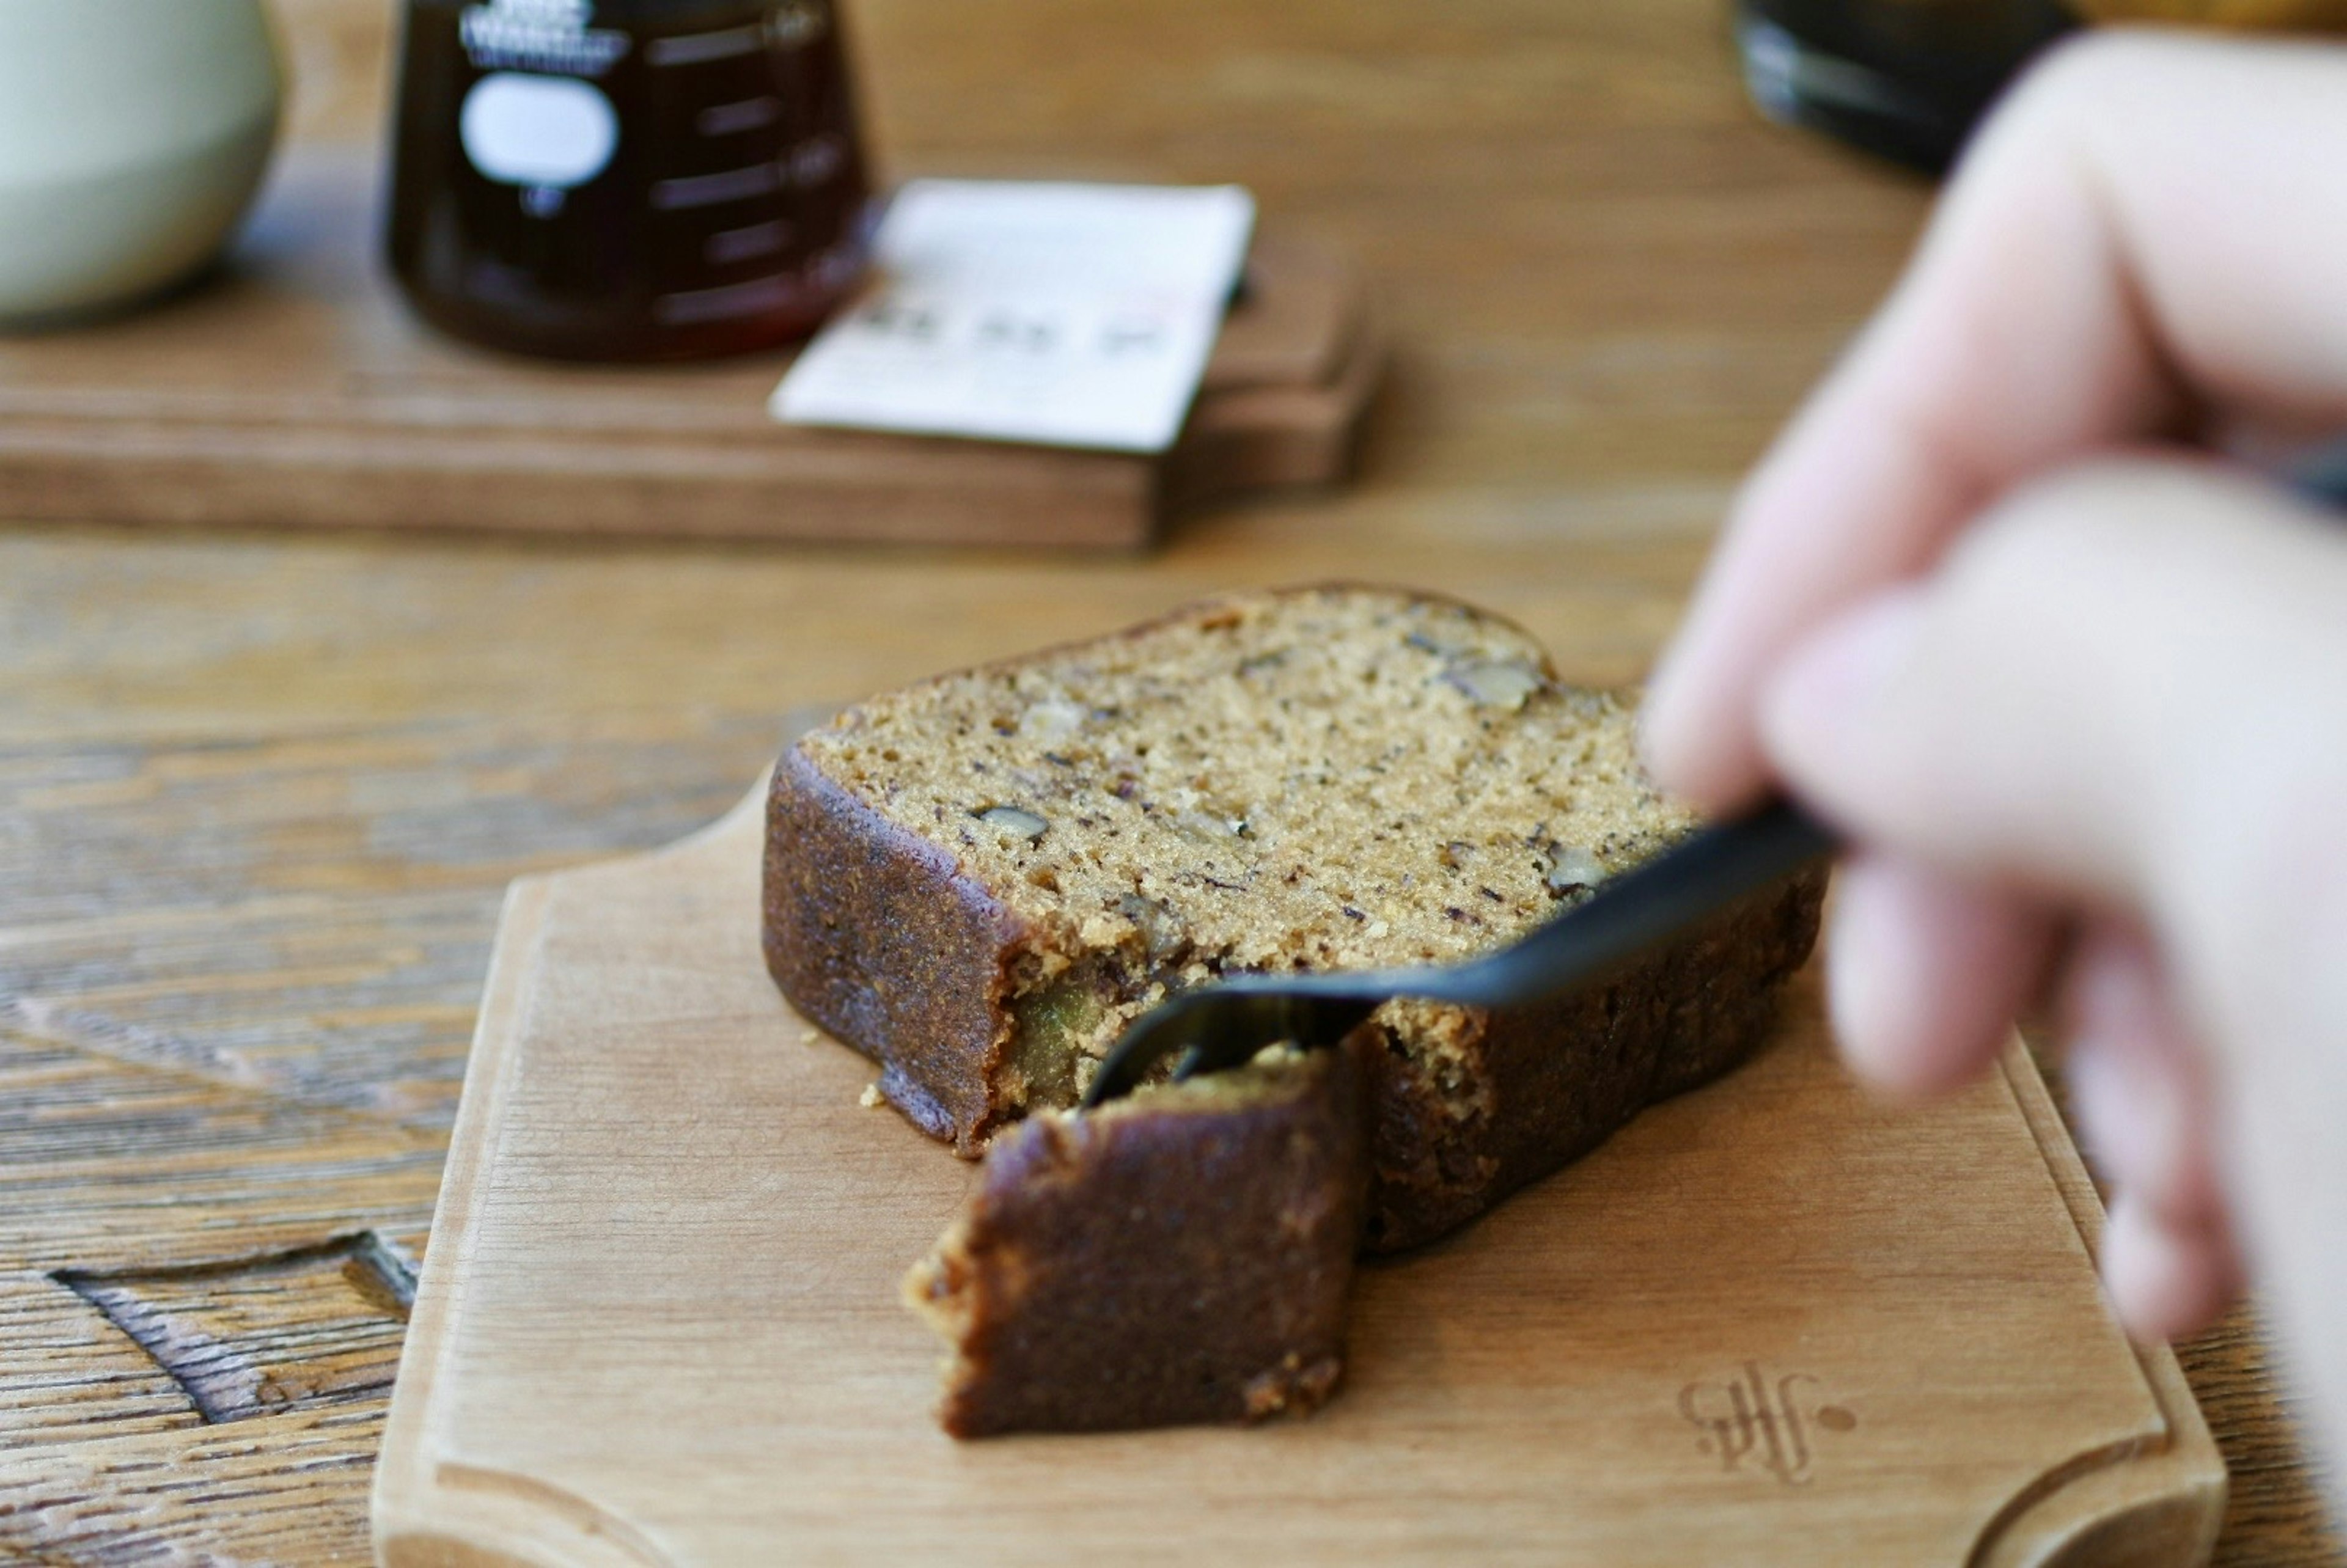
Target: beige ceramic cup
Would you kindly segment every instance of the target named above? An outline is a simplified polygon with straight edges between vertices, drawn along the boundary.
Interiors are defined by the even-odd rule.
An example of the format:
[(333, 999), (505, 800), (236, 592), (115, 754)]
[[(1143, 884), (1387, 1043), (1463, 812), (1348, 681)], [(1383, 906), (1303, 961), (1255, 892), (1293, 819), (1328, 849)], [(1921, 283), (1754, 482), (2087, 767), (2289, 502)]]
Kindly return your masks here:
[(169, 287), (205, 264), (227, 241), (259, 186), (275, 135), (282, 94), (279, 58), (260, 0), (0, 0), (0, 326), (41, 325), (119, 306)]

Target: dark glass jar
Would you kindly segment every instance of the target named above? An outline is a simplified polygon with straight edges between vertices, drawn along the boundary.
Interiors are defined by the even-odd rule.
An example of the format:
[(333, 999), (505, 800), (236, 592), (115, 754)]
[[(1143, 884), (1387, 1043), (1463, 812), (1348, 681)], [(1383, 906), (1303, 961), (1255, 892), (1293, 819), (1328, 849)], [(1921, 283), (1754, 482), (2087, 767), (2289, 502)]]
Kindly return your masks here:
[(1751, 96), (1771, 118), (1813, 127), (1872, 151), (1931, 172), (1944, 170), (1983, 111), (2033, 54), (2076, 24), (2067, 9), (2051, 0), (1737, 0), (1737, 30)]
[(806, 335), (839, 302), (863, 268), (869, 227), (869, 191), (837, 18), (826, 0), (408, 0), (396, 103), (388, 244), (390, 265), (418, 313), (454, 335), (507, 350), (571, 358), (626, 361), (740, 353)]

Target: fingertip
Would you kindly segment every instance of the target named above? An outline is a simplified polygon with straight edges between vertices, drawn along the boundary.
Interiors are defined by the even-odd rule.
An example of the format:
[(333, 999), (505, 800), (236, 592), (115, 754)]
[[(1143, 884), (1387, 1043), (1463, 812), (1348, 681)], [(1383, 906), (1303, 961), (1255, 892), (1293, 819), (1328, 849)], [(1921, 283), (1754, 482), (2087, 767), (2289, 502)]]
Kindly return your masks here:
[(1927, 1101), (1960, 1087), (1983, 1071), (2010, 1038), (2013, 1017), (2036, 986), (2051, 940), (2046, 921), (2035, 909), (1992, 890), (1956, 882), (1919, 864), (1868, 853), (1846, 864), (1839, 878), (1829, 945), (1828, 1001), (1834, 1031), (1846, 1063), (1870, 1088), (1896, 1102)]
[(1739, 722), (1734, 709), (1706, 686), (1700, 670), (1683, 645), (1668, 654), (1653, 677), (1640, 710), (1636, 740), (1642, 764), (1662, 790), (1709, 815), (1724, 815), (1748, 802), (1766, 784), (1766, 766), (1747, 722)]
[(2168, 998), (2158, 958), (2139, 933), (2107, 922), (2093, 922), (2084, 930), (2070, 958), (2062, 988), (2070, 1036), (2063, 1068), (2082, 1142), (2098, 1171), (2173, 1226), (2208, 1226), (2220, 1220), (2226, 1209), (2211, 1142), (2216, 1112), (2198, 1050)]
[(2082, 1034), (2065, 1046), (2061, 1071), (2083, 1154), (2102, 1180), (2135, 1187), (2154, 1179), (2168, 1157), (2160, 1122), (2146, 1101), (2146, 1085), (2122, 1044), (2102, 1035)]
[(1685, 727), (1678, 719), (1678, 685), (1674, 661), (1668, 655), (1650, 676), (1642, 697), (1635, 729), (1635, 743), (1641, 765), (1661, 788), (1676, 796), (1690, 798), (1686, 783), (1697, 773), (1686, 751)]
[(1768, 758), (1792, 782), (1830, 803), (1850, 794), (1853, 783), (1863, 785), (1863, 753), (1901, 676), (1910, 663), (1922, 629), (1923, 608), (1919, 591), (1903, 588), (1879, 594), (1843, 613), (1793, 647), (1760, 690), (1757, 705), (1758, 735)]
[(1828, 938), (1827, 1000), (1834, 1037), (1846, 1066), (1877, 1095), (1900, 1103), (1918, 1103), (1931, 1100), (1961, 1083), (1973, 1069), (1971, 1061), (1951, 1061), (1919, 1038), (1914, 1028), (1913, 964), (1909, 933), (1887, 923), (1862, 893), (1854, 905), (1850, 887), (1865, 874), (1855, 865), (1843, 868)]
[(2101, 1267), (2106, 1294), (2121, 1324), (2132, 1337), (2147, 1343), (2165, 1342), (2196, 1332), (2219, 1317), (2239, 1292), (2239, 1277), (2228, 1240), (2214, 1228), (2173, 1225), (2124, 1190), (2113, 1200), (2101, 1243)]

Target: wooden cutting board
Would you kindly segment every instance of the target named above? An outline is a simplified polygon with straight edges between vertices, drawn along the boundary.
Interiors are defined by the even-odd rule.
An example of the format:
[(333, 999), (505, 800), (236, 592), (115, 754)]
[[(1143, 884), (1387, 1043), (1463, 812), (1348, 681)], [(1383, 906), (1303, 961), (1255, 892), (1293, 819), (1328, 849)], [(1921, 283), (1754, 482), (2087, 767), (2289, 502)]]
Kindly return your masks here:
[(1184, 434), (1173, 452), (1149, 456), (781, 426), (766, 415), (766, 398), (791, 359), (787, 351), (687, 364), (605, 367), (529, 361), (470, 347), (431, 333), (405, 312), (377, 257), (378, 154), (370, 147), (297, 145), (288, 149), (241, 245), (221, 274), (149, 309), (68, 331), (0, 339), (0, 514), (16, 518), (229, 526), (424, 528), (554, 533), (1133, 548), (1150, 543), (1170, 512), (1263, 487), (1343, 479), (1382, 365), (1383, 343), (1358, 274), (1339, 255), (1278, 234), (1260, 236)]
[(663, 852), (515, 883), (507, 906), (375, 1484), (374, 1541), (384, 1564), (1175, 1563), (1895, 1564), (2166, 1568), (2206, 1560), (2226, 1492), (2222, 1465), (2170, 1354), (2133, 1348), (2107, 1317), (2092, 1273), (2100, 1208), (2034, 1068), (2016, 1041), (1993, 1080), (1927, 1113), (1892, 1113), (1868, 1103), (1837, 1071), (1806, 984), (1774, 1044), (1727, 1080), (1652, 1111), (1606, 1146), (1443, 1244), (1363, 1269), (1354, 1302), (1348, 1388), (1319, 1417), (1266, 1428), (952, 1442), (931, 1424), (936, 1342), (897, 1301), (897, 1277), (948, 1223), (972, 1170), (859, 1095), (871, 1068), (790, 1014), (762, 971), (756, 934), (760, 795), (710, 830)]

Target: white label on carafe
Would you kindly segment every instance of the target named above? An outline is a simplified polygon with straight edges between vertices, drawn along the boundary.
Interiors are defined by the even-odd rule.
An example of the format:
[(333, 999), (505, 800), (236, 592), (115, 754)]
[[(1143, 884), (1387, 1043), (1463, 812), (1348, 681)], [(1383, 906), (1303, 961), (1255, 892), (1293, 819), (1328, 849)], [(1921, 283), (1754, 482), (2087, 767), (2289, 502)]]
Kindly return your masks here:
[(460, 114), (460, 137), (467, 157), (481, 175), (501, 183), (536, 189), (567, 190), (593, 179), (607, 167), (618, 143), (619, 123), (611, 104), (596, 87), (572, 77), (500, 72), (483, 77), (468, 92)]
[(508, 69), (600, 78), (630, 48), (632, 41), (623, 30), (589, 27), (592, 8), (589, 0), (491, 0), (491, 4), (468, 5), (459, 15), (459, 34), (468, 57), (480, 70)]

